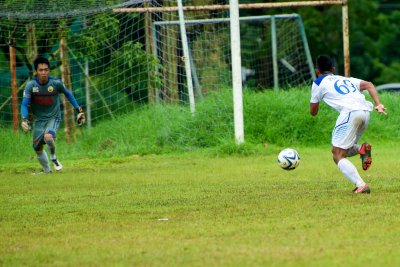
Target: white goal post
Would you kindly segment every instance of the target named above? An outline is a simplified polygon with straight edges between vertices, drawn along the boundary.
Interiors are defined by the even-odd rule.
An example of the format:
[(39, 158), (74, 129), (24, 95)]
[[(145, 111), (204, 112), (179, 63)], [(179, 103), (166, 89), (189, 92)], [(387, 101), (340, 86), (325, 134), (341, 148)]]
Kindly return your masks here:
[(189, 52), (185, 23), (184, 17), (182, 0), (177, 0), (178, 4), (179, 12), (179, 20), (183, 50), (184, 55), (183, 58), (185, 65), (185, 70), (187, 77), (187, 84), (189, 97), (190, 107), (191, 112), (194, 113), (195, 111), (195, 104), (194, 99), (193, 86), (191, 70), (189, 56)]
[(231, 49), (232, 71), (232, 81), (233, 95), (234, 125), (235, 139), (237, 144), (241, 144), (244, 143), (244, 130), (243, 107), (242, 87), (241, 58), (240, 32), (238, 0), (230, 0), (230, 33)]

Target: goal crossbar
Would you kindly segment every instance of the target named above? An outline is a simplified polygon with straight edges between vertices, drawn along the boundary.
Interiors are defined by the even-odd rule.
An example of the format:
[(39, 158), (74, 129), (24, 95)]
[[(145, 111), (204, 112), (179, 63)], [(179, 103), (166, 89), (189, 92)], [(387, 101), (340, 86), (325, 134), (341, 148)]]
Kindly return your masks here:
[[(243, 4), (239, 4), (239, 9), (262, 9), (267, 8), (290, 7), (315, 6), (332, 5), (347, 5), (347, 0), (324, 0), (319, 1), (306, 1), (286, 2), (264, 3)], [(173, 7), (152, 7), (130, 8), (114, 8), (113, 12), (130, 13), (159, 12), (177, 12), (179, 7), (175, 6)], [(183, 9), (185, 11), (199, 11), (222, 10), (228, 10), (231, 5), (227, 4), (225, 5), (210, 5), (188, 6), (184, 6)]]
[[(280, 19), (298, 19), (300, 15), (296, 14), (281, 14), (279, 15), (272, 15), (254, 16), (240, 17), (239, 20), (242, 21), (263, 21), (272, 17), (274, 17)], [(190, 20), (185, 20), (185, 24), (190, 25), (199, 23), (204, 24), (225, 23), (230, 21), (230, 19), (228, 18), (220, 18), (216, 19), (212, 19)], [(180, 21), (156, 21), (152, 23), (154, 24), (152, 25), (178, 25)]]

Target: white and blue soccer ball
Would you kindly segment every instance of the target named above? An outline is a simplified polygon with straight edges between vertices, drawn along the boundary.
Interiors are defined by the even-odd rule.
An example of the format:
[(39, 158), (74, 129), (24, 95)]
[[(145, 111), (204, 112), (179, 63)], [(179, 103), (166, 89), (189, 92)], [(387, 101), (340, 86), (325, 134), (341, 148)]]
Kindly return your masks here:
[(294, 170), (300, 163), (300, 157), (298, 153), (295, 149), (290, 148), (286, 148), (281, 151), (278, 156), (278, 163), (281, 168), (285, 170)]

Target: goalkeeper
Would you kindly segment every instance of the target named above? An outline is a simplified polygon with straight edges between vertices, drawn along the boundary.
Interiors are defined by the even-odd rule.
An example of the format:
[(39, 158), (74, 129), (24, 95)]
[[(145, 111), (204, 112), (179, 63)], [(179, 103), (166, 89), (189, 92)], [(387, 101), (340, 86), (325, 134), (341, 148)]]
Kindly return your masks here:
[(55, 144), (56, 132), (62, 120), (60, 107), (61, 103), (60, 94), (64, 94), (67, 99), (71, 103), (78, 113), (77, 122), (79, 126), (85, 123), (85, 115), (82, 109), (78, 104), (72, 93), (67, 89), (62, 81), (58, 79), (49, 76), (50, 68), (49, 62), (46, 58), (38, 57), (34, 62), (34, 68), (38, 75), (27, 83), (24, 90), (21, 110), (22, 116), (22, 128), (25, 133), (31, 130), (31, 125), (28, 119), (28, 107), (30, 106), (34, 116), (33, 139), (33, 148), (43, 169), (40, 173), (52, 173), (47, 154), (43, 148), (46, 143), (50, 154), (50, 158), (56, 171), (60, 171), (63, 166), (58, 160), (55, 152), (56, 148)]

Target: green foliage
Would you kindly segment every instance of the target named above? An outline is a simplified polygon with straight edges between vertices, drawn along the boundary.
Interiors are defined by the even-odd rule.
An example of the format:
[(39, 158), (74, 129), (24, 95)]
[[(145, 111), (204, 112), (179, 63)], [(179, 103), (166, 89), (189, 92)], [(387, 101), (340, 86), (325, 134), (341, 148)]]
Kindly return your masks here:
[(393, 62), (389, 64), (391, 65), (386, 65), (380, 61), (376, 61), (375, 60), (374, 65), (381, 70), (382, 70), (381, 75), (374, 81), (378, 84), (384, 84), (390, 82), (396, 82), (400, 81), (400, 75), (399, 77), (400, 69), (400, 61), (398, 62)]
[[(113, 15), (102, 14), (96, 15), (87, 14), (87, 19), (83, 22), (82, 13), (95, 9), (105, 8), (123, 2), (118, 0), (102, 1), (62, 1), (47, 1), (45, 10), (38, 9), (43, 2), (35, 0), (6, 0), (1, 2), (1, 8), (4, 12), (12, 14), (18, 13), (21, 17), (14, 16), (8, 17), (4, 16), (0, 18), (3, 22), (0, 32), (0, 43), (4, 45), (8, 44), (10, 36), (17, 35), (17, 46), (26, 51), (24, 31), (14, 32), (14, 28), (17, 24), (19, 28), (30, 23), (36, 23), (36, 39), (40, 40), (37, 46), (41, 47), (40, 54), (53, 53), (58, 45), (51, 40), (57, 39), (58, 31), (44, 32), (40, 29), (47, 28), (56, 28), (58, 22), (52, 27), (44, 26), (49, 23), (55, 23), (42, 19), (38, 16), (32, 17), (32, 10), (36, 10), (38, 14), (50, 16), (59, 12), (65, 12), (63, 19), (76, 12), (80, 16), (70, 16), (68, 25), (72, 25), (78, 21), (86, 26), (70, 35), (73, 40), (69, 44), (76, 43), (76, 47), (71, 47), (80, 58), (89, 58), (92, 68), (101, 74), (104, 70), (95, 66), (104, 66), (109, 59), (107, 57), (100, 59), (97, 54), (101, 48), (119, 49), (129, 38), (120, 42), (116, 42), (115, 38), (118, 34), (122, 23), (132, 24), (139, 22), (134, 20), (136, 15), (127, 15), (128, 19)], [(397, 26), (400, 19), (400, 11), (395, 9), (383, 9), (381, 5), (389, 1), (379, 1), (351, 0), (349, 5), (351, 72), (353, 76), (379, 83), (396, 82), (400, 77), (395, 74), (400, 72), (400, 52), (398, 45), (400, 30)], [(343, 73), (341, 19), (341, 7), (336, 5), (313, 7), (246, 10), (241, 11), (242, 16), (255, 15), (278, 14), (296, 12), (302, 16), (311, 52), (313, 58), (322, 53), (333, 55), (338, 61), (338, 73)], [(225, 62), (219, 62), (218, 57), (214, 57), (208, 62), (200, 62), (202, 58), (201, 53), (193, 56), (199, 59), (198, 63), (204, 66), (210, 65), (217, 66), (222, 72), (213, 79), (200, 81), (204, 88), (208, 88), (228, 82), (226, 73), (229, 69)], [(219, 36), (219, 42), (210, 45), (203, 50), (221, 48), (229, 41), (229, 35)], [(197, 5), (220, 3), (218, 1), (195, 0), (190, 3)], [(199, 12), (194, 15), (203, 18), (210, 18), (209, 12)], [(199, 73), (200, 79), (208, 73), (215, 72), (215, 68), (204, 69), (205, 74)], [(249, 27), (241, 30), (244, 36), (255, 30)], [(18, 61), (23, 62), (23, 51), (18, 56)], [(243, 38), (242, 42), (255, 42), (251, 39)], [(249, 51), (243, 50), (244, 62)], [(199, 40), (209, 38), (206, 36), (196, 36)], [(254, 3), (254, 1), (248, 0), (243, 3)], [(193, 49), (196, 50), (196, 42)], [(210, 25), (205, 27), (214, 27)]]
[[(148, 92), (149, 86), (153, 88), (160, 86), (161, 82), (160, 74), (157, 70), (163, 69), (157, 58), (142, 49), (143, 44), (135, 43), (129, 41), (123, 45), (120, 49), (116, 50), (111, 53), (111, 63), (105, 71), (103, 75), (98, 76), (90, 81), (95, 85), (95, 90), (91, 92), (91, 97), (93, 101), (92, 107), (95, 111), (94, 117), (99, 118), (110, 117), (110, 111), (114, 115), (128, 112), (133, 110), (141, 104), (147, 103), (148, 99)], [(105, 101), (100, 100), (105, 98)]]
[(351, 72), (353, 76), (358, 77), (378, 83), (387, 83), (399, 81), (399, 76), (391, 76), (386, 73), (399, 73), (400, 53), (398, 47), (398, 40), (400, 36), (400, 29), (396, 26), (400, 20), (400, 11), (393, 11), (389, 13), (384, 13), (379, 10), (379, 1), (367, 1), (358, 0), (349, 2), (350, 32), (350, 38)]
[(146, 52), (143, 48), (143, 44), (139, 43), (134, 43), (130, 41), (124, 43), (120, 49), (111, 54), (111, 64), (110, 69), (107, 74), (108, 77), (106, 86), (113, 88), (113, 91), (125, 91), (131, 99), (132, 102), (147, 102), (147, 94), (148, 86), (155, 87), (159, 87), (161, 83), (160, 75), (156, 75), (156, 70), (160, 70), (161, 66), (157, 58), (153, 55)]
[(103, 65), (103, 62), (97, 61), (103, 59), (98, 53), (103, 50), (104, 47), (110, 47), (112, 50), (112, 46), (116, 41), (119, 31), (119, 20), (114, 17), (110, 15), (104, 14), (95, 14), (97, 15), (90, 16), (85, 19), (85, 21), (81, 21), (82, 25), (84, 22), (85, 26), (80, 32), (71, 33), (71, 38), (72, 42), (70, 42), (76, 46), (72, 47), (72, 48), (79, 57), (90, 60), (91, 64)]
[[(318, 145), (325, 142), (323, 140), (327, 138), (330, 127), (324, 127), (320, 128), (321, 122), (313, 118), (309, 114), (309, 91), (305, 89), (293, 90), (282, 91), (278, 93), (270, 90), (263, 93), (249, 93), (244, 96), (245, 115), (245, 121), (246, 137), (258, 143), (272, 143), (287, 146), (291, 146), (301, 144), (313, 144)], [(324, 121), (333, 114), (329, 112), (322, 116)], [(334, 119), (330, 122), (327, 126), (333, 125)], [(318, 129), (323, 131), (318, 133)]]

